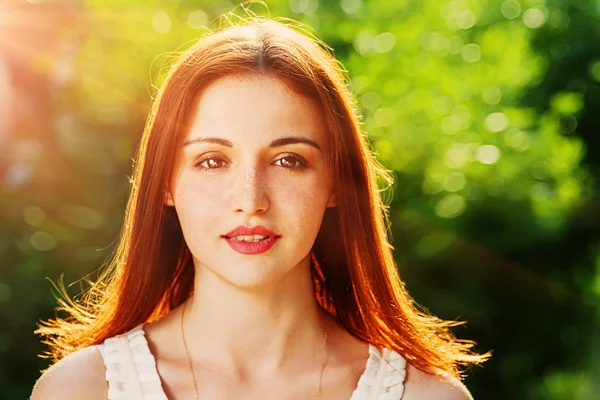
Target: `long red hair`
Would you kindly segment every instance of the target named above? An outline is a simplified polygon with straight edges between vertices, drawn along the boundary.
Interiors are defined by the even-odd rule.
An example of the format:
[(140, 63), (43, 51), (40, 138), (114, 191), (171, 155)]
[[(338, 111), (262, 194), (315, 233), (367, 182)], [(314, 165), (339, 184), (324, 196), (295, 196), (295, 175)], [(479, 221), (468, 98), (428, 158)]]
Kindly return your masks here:
[(267, 74), (279, 79), (295, 92), (319, 102), (329, 129), (330, 151), (328, 160), (334, 174), (339, 206), (327, 209), (313, 249), (313, 274), (316, 296), (323, 308), (335, 316), (348, 332), (368, 343), (397, 351), (418, 368), (429, 373), (444, 371), (459, 377), (462, 367), (482, 362), (488, 356), (471, 353), (472, 342), (456, 339), (449, 328), (458, 323), (441, 320), (418, 309), (400, 280), (387, 235), (389, 220), (378, 186), (378, 178), (388, 185), (392, 183), (391, 175), (375, 158), (360, 125), (357, 107), (349, 90), (346, 72), (322, 43), (285, 24), (271, 19), (254, 18), (239, 25), (229, 27), (201, 39), (173, 64), (156, 96), (137, 152), (130, 195), (118, 247), (99, 278), (85, 293), (81, 301), (74, 302), (64, 293), (59, 301), (61, 309), (69, 314), (68, 318), (58, 318), (42, 323), (37, 331), (50, 347), (50, 356), (56, 361), (79, 348), (103, 342), (107, 338), (127, 331), (139, 324), (160, 318), (182, 303), (193, 290), (194, 267), (175, 212), (164, 204), (165, 192), (169, 184), (178, 146), (185, 132), (192, 106), (206, 86), (225, 76)]

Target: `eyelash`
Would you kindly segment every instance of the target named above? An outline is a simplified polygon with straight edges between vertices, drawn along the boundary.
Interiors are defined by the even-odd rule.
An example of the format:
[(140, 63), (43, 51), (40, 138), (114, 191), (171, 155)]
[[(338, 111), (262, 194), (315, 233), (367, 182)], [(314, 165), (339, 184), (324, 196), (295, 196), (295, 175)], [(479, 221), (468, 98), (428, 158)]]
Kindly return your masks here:
[[(284, 159), (291, 159), (297, 162), (297, 166), (293, 167), (281, 167), (291, 172), (303, 169), (307, 167), (306, 161), (302, 157), (294, 155), (289, 154), (283, 156), (276, 160), (277, 161)], [(204, 172), (208, 172), (220, 169), (222, 166), (214, 168), (202, 167), (201, 164), (209, 160), (219, 160), (224, 162), (221, 157), (210, 156), (206, 157), (200, 159), (194, 163), (194, 168), (200, 170)]]

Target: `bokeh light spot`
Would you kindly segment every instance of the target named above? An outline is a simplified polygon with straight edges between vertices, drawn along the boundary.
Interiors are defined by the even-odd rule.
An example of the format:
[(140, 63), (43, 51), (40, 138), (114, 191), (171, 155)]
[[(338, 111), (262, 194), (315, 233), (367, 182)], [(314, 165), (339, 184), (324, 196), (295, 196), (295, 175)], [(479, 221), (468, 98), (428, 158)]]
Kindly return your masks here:
[(423, 194), (430, 195), (438, 193), (442, 191), (443, 187), (441, 183), (435, 179), (431, 178), (432, 177), (428, 177), (424, 179), (422, 183), (421, 188)]
[(295, 13), (300, 14), (314, 14), (318, 10), (319, 4), (319, 0), (290, 0), (290, 10)]
[(208, 17), (206, 13), (204, 11), (200, 10), (196, 10), (189, 13), (187, 21), (188, 25), (194, 29), (202, 29), (207, 26), (208, 22)]
[(395, 122), (396, 115), (394, 110), (386, 107), (387, 108), (380, 108), (376, 110), (374, 115), (376, 124), (380, 127), (383, 127), (391, 125)]
[(39, 231), (32, 234), (30, 238), (30, 243), (33, 248), (39, 251), (48, 251), (53, 249), (57, 246), (57, 242), (56, 238), (52, 235), (46, 232)]
[(46, 219), (46, 213), (38, 206), (28, 206), (23, 209), (23, 218), (26, 223), (32, 226), (40, 226)]
[(444, 189), (449, 192), (456, 192), (461, 190), (465, 187), (466, 183), (466, 179), (463, 173), (459, 172), (452, 172), (448, 178), (447, 178), (443, 184)]
[(377, 37), (376, 31), (368, 30), (364, 30), (358, 34), (354, 42), (354, 46), (357, 51), (362, 55), (366, 55), (372, 52), (374, 48), (375, 41)]
[(570, 18), (568, 14), (564, 11), (560, 9), (554, 9), (551, 14), (549, 21), (551, 26), (557, 29), (565, 29), (569, 26), (570, 22)]
[(523, 22), (527, 27), (532, 29), (536, 29), (542, 26), (546, 19), (546, 15), (541, 9), (533, 7), (525, 11), (523, 15)]
[(543, 160), (539, 160), (532, 163), (529, 169), (531, 176), (538, 180), (545, 180), (550, 178), (549, 164)]
[(440, 13), (444, 19), (449, 19), (452, 17), (453, 13), (453, 2), (451, 1), (447, 1), (443, 3), (442, 3), (439, 9)]
[(482, 97), (483, 99), (487, 104), (494, 105), (498, 104), (501, 100), (502, 98), (502, 92), (499, 88), (494, 86), (489, 86), (491, 87), (486, 87), (482, 92)]
[(551, 187), (547, 184), (542, 182), (537, 182), (531, 186), (530, 195), (532, 199), (538, 201), (542, 201), (548, 199), (552, 195), (552, 191)]
[(451, 168), (458, 168), (463, 166), (469, 161), (470, 157), (470, 151), (468, 146), (464, 144), (456, 144), (450, 148), (446, 154), (446, 165)]
[(416, 252), (419, 257), (425, 259), (430, 258), (438, 254), (444, 250), (454, 242), (455, 238), (453, 235), (446, 233), (433, 233), (423, 237), (419, 242), (416, 247)]
[(391, 33), (385, 32), (378, 35), (375, 39), (373, 45), (375, 52), (380, 53), (384, 53), (388, 52), (393, 49), (396, 43), (395, 36)]
[(472, 63), (479, 61), (481, 57), (481, 50), (479, 46), (477, 44), (471, 43), (463, 47), (461, 54), (462, 58), (466, 61)]
[(64, 205), (60, 211), (61, 215), (65, 221), (74, 226), (91, 230), (99, 228), (103, 223), (103, 216), (96, 210), (85, 206), (73, 205)]
[(435, 212), (439, 217), (446, 218), (452, 218), (456, 217), (460, 215), (465, 211), (466, 207), (466, 200), (462, 196), (455, 194), (449, 194), (443, 198), (436, 204), (435, 208)]
[(340, 0), (340, 6), (342, 10), (348, 14), (354, 14), (359, 11), (362, 6), (362, 1), (360, 0)]
[(428, 44), (429, 48), (435, 55), (439, 57), (443, 57), (449, 54), (451, 49), (451, 45), (450, 40), (436, 32), (430, 35)]
[(440, 126), (441, 130), (448, 135), (453, 135), (460, 131), (462, 127), (462, 121), (457, 117), (453, 115), (446, 117), (442, 119)]
[(468, 123), (471, 118), (471, 111), (469, 107), (463, 104), (460, 104), (455, 107), (453, 111), (453, 115), (457, 117), (463, 124)]
[(518, 129), (514, 128), (507, 131), (504, 135), (504, 141), (506, 145), (515, 149), (520, 149), (529, 142), (529, 136), (524, 132)]
[(472, 11), (466, 10), (465, 11), (459, 12), (456, 16), (455, 22), (457, 27), (464, 30), (472, 28), (475, 24), (476, 20), (475, 16)]
[(381, 102), (381, 96), (376, 92), (367, 92), (362, 95), (361, 99), (362, 101), (362, 105), (366, 108), (372, 110), (377, 108), (377, 107)]
[(521, 6), (519, 2), (515, 0), (507, 0), (501, 4), (501, 12), (504, 17), (508, 19), (513, 19), (518, 18), (521, 12)]
[(493, 132), (500, 132), (506, 129), (508, 124), (508, 120), (505, 114), (499, 112), (493, 113), (488, 115), (485, 119), (485, 125), (487, 129)]
[(159, 12), (153, 17), (152, 21), (152, 25), (155, 31), (160, 34), (166, 34), (171, 30), (172, 24), (171, 20), (169, 16), (166, 12)]
[(22, 186), (29, 182), (32, 177), (33, 172), (31, 166), (23, 163), (24, 162), (16, 162), (9, 166), (7, 172), (6, 172), (2, 183), (7, 187), (17, 187)]
[(595, 81), (600, 82), (600, 60), (593, 62), (590, 66), (590, 73), (592, 77)]
[(366, 89), (372, 84), (373, 80), (372, 77), (371, 77), (367, 75), (357, 75), (351, 78), (351, 84), (354, 90), (354, 92), (359, 93), (364, 92), (362, 91)]
[(582, 93), (570, 92), (559, 92), (553, 96), (551, 100), (551, 104), (552, 108), (562, 114), (573, 114), (579, 112), (584, 106), (584, 102)]
[(478, 148), (476, 154), (476, 158), (480, 163), (488, 165), (495, 164), (500, 158), (501, 154), (499, 148), (493, 145), (483, 145)]

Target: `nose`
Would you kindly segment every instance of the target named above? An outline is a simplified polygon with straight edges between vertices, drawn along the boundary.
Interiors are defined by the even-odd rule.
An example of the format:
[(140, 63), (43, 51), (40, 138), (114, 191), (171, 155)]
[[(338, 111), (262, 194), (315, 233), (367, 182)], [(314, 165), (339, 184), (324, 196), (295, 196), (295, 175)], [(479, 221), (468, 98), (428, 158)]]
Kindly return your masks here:
[(269, 207), (269, 202), (266, 181), (263, 171), (254, 166), (248, 166), (241, 171), (232, 189), (233, 193), (232, 200), (232, 208), (237, 213), (242, 213), (248, 215), (253, 215), (257, 213), (263, 213), (267, 211)]

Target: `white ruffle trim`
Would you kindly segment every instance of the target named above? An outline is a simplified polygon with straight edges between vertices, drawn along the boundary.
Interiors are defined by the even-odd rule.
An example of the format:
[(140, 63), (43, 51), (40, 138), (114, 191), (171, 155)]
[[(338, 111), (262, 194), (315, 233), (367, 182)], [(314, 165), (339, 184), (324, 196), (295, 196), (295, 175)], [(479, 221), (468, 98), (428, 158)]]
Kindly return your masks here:
[(401, 399), (404, 391), (404, 382), (406, 374), (406, 360), (399, 353), (385, 348), (381, 353), (375, 346), (369, 345), (369, 357), (367, 361), (366, 368), (359, 381), (356, 390), (354, 391), (350, 400), (397, 400)]
[(157, 372), (155, 359), (149, 348), (142, 325), (138, 325), (127, 333), (106, 339), (101, 349), (106, 369), (106, 379), (108, 383), (108, 400), (168, 400), (162, 388), (160, 378)]

